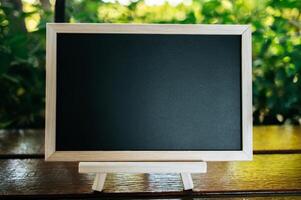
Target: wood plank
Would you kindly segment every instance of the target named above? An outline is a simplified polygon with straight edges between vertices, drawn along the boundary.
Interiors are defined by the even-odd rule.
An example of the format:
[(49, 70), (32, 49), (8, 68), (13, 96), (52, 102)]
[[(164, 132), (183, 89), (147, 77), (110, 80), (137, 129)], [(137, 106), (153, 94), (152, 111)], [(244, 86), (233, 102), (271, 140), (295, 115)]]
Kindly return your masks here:
[(79, 173), (206, 173), (207, 169), (207, 162), (79, 162)]
[(301, 126), (257, 126), (253, 128), (254, 137), (253, 135), (254, 143), (254, 147), (255, 153), (259, 151), (294, 151), (296, 152), (301, 151)]
[(234, 25), (214, 24), (210, 25), (206, 24), (148, 24), (110, 24), (84, 23), (48, 23), (48, 27), (52, 29), (56, 32), (60, 33), (113, 33), (144, 34), (179, 34), (194, 35), (198, 34), (209, 35), (242, 35), (249, 27), (249, 25)]
[(42, 157), (44, 153), (44, 130), (33, 130), (27, 129), (25, 130), (0, 130), (0, 158), (4, 158), (7, 156), (26, 157), (26, 155)]
[[(254, 140), (253, 144), (254, 148), (254, 153), (279, 153), (283, 152), (294, 153), (298, 152), (301, 153), (301, 126), (257, 126), (253, 128)], [(32, 130), (28, 129), (19, 131), (15, 130), (0, 130), (0, 158), (7, 157), (17, 157), (21, 158), (32, 157), (38, 157), (42, 158), (44, 153), (44, 130)]]
[(101, 197), (108, 196), (116, 197), (125, 196), (153, 197), (170, 196), (172, 197), (189, 196), (215, 197), (221, 195), (263, 195), (280, 194), (301, 195), (301, 154), (278, 154), (273, 155), (255, 155), (253, 162), (214, 162), (208, 163), (208, 172), (205, 174), (193, 174), (192, 178), (196, 189), (192, 192), (183, 192), (183, 186), (181, 180), (180, 174), (108, 174), (103, 193), (93, 193), (91, 189), (94, 176), (85, 174), (78, 174), (78, 163), (56, 162), (45, 162), (41, 159), (4, 159), (0, 160), (0, 195), (8, 195), (45, 196), (49, 195), (58, 196), (75, 196), (88, 197), (97, 196)]

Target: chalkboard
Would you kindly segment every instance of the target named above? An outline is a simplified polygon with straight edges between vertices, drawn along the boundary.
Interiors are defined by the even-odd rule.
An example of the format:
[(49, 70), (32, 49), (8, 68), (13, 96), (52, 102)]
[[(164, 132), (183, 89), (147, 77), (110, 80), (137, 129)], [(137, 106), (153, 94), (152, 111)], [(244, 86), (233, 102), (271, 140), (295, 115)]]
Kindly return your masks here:
[(243, 107), (242, 46), (243, 36), (239, 34), (211, 34), (153, 33), (99, 32), (62, 32), (56, 32), (56, 53), (55, 107), (55, 152), (99, 152), (126, 151), (137, 152), (142, 151), (157, 152), (177, 151), (216, 152), (243, 152)]

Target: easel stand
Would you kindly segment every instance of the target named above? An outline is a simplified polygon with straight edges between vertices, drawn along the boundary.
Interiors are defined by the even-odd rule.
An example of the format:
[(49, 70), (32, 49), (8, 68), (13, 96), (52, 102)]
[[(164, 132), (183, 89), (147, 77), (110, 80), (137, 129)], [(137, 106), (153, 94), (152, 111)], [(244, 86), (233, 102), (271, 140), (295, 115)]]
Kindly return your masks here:
[(79, 173), (94, 173), (96, 174), (92, 188), (93, 190), (101, 192), (103, 189), (107, 173), (180, 173), (184, 186), (184, 190), (189, 190), (193, 189), (193, 182), (191, 177), (191, 173), (207, 173), (207, 162), (79, 162)]

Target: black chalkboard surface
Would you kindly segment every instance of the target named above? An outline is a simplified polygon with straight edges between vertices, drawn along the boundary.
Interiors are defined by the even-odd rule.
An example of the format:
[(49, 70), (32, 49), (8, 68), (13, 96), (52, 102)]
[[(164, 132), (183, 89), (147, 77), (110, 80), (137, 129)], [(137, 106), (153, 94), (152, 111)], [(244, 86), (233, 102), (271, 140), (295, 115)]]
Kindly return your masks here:
[(163, 34), (90, 33), (57, 33), (56, 70), (56, 151), (114, 151), (118, 150), (169, 151), (222, 151), (237, 151), (242, 150), (242, 111), (241, 66), (241, 35), (197, 35)]

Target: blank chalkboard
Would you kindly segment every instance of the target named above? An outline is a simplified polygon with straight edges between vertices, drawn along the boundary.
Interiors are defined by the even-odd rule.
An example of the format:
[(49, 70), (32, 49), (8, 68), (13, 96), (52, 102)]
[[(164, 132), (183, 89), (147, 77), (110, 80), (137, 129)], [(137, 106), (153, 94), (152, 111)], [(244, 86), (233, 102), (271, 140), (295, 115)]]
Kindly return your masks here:
[(242, 35), (236, 34), (198, 34), (122, 33), (115, 32), (109, 33), (84, 32), (57, 32), (56, 37), (56, 66), (55, 131), (55, 151), (75, 151), (197, 151), (243, 151), (243, 142), (242, 63)]

